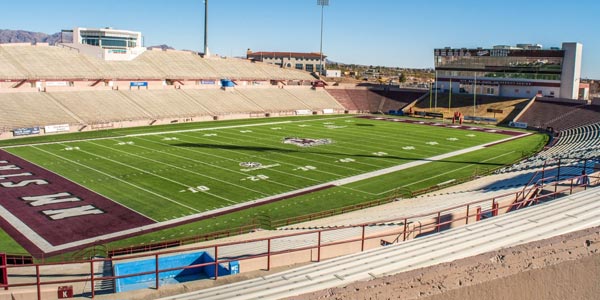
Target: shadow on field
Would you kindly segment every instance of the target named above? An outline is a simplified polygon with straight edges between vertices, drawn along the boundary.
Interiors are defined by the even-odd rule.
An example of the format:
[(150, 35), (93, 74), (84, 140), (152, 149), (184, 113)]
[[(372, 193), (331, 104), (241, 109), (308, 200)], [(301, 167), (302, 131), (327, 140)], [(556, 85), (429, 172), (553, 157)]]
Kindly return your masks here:
[(376, 126), (374, 124), (358, 123), (356, 124), (355, 125), (355, 126), (370, 127)]
[(251, 151), (264, 152), (262, 151), (285, 152), (297, 152), (299, 151), (289, 149), (277, 148), (272, 147), (252, 146), (225, 145), (208, 144), (200, 143), (178, 143), (171, 146), (180, 147), (205, 148), (212, 149), (234, 150)]
[(216, 144), (194, 143), (179, 143), (171, 145), (177, 147), (203, 148), (212, 149), (217, 149), (237, 151), (251, 151), (262, 152), (285, 153), (311, 153), (323, 155), (334, 156), (342, 158), (374, 158), (400, 160), (398, 164), (415, 161), (424, 161), (441, 162), (463, 164), (471, 164), (481, 166), (490, 166), (495, 167), (502, 166), (503, 164), (474, 161), (442, 160), (433, 161), (426, 158), (414, 158), (394, 156), (386, 155), (382, 156), (373, 154), (360, 154), (342, 153), (328, 152), (314, 151), (317, 147), (298, 148), (298, 150), (281, 148), (258, 146), (250, 146), (228, 145)]

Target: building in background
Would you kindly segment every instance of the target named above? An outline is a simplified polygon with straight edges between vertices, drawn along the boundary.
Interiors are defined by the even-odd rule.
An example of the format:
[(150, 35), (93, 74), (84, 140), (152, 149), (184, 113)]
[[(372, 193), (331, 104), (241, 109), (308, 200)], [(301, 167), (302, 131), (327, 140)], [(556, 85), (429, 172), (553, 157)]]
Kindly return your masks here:
[(77, 27), (73, 29), (73, 43), (64, 43), (58, 44), (66, 47), (78, 49), (81, 53), (107, 60), (122, 60), (129, 61), (134, 59), (146, 50), (143, 44), (143, 38), (141, 32), (114, 29), (110, 27), (102, 28), (85, 28)]
[(490, 49), (479, 48), (475, 49), (456, 49), (450, 48), (434, 49), (434, 60), (437, 79), (437, 89), (441, 91), (448, 91), (452, 86), (452, 92), (501, 96), (530, 98), (534, 96), (550, 97), (572, 99), (587, 99), (588, 94), (585, 85), (580, 85), (582, 48), (582, 43), (563, 43), (561, 48), (544, 49), (540, 44), (519, 44), (515, 46), (495, 46)]
[[(253, 52), (250, 48), (247, 51), (247, 59), (254, 61), (258, 61), (277, 65), (283, 68), (290, 68), (312, 72), (320, 72), (320, 63), (321, 55), (317, 53), (283, 52)], [(326, 70), (326, 62), (325, 58), (328, 56), (323, 55), (323, 69)]]

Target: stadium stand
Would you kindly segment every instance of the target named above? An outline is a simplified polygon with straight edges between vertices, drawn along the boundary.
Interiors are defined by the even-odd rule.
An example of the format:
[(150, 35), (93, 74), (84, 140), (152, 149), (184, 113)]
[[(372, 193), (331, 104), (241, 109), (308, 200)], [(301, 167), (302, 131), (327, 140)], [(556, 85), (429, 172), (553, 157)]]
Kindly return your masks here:
[(80, 122), (75, 117), (59, 107), (54, 100), (44, 93), (0, 93), (0, 127), (0, 131), (9, 131), (15, 128), (26, 127), (39, 126), (55, 124), (75, 124)]
[(241, 88), (236, 90), (244, 97), (253, 103), (254, 103), (266, 111), (277, 112), (291, 112), (297, 110), (304, 110), (311, 108), (295, 97), (281, 89), (253, 88), (255, 89), (247, 88)]
[(572, 163), (580, 164), (582, 160), (592, 160), (600, 158), (600, 122), (561, 131), (551, 146), (547, 149), (512, 166), (501, 169), (498, 172), (500, 173), (538, 168), (545, 166), (554, 166), (558, 164), (560, 159), (564, 165), (569, 165), (570, 161), (576, 160)]
[(346, 89), (327, 89), (328, 93), (334, 97), (340, 104), (348, 110), (350, 111), (357, 112), (359, 111), (359, 107), (354, 102), (348, 93)]
[(246, 115), (250, 113), (263, 113), (264, 109), (253, 103), (247, 100), (236, 90), (228, 90), (226, 91), (218, 89), (209, 89), (205, 90), (180, 90), (199, 105), (205, 108), (213, 115), (244, 114)]
[[(523, 99), (507, 97), (501, 97), (482, 95), (477, 95), (475, 99), (476, 102), (474, 111), (474, 99), (473, 95), (457, 94), (452, 94), (450, 100), (450, 94), (446, 93), (438, 93), (436, 102), (435, 93), (431, 93), (431, 97), (426, 97), (414, 105), (414, 111), (430, 111), (444, 114), (444, 118), (452, 118), (455, 112), (460, 112), (465, 116), (474, 116), (498, 119), (498, 123), (505, 123), (511, 121), (527, 104), (531, 100), (527, 99)], [(495, 110), (496, 112), (490, 112), (487, 110)], [(435, 106), (437, 103), (437, 111)]]
[(0, 104), (3, 108), (0, 112), (0, 132), (8, 132), (15, 128), (59, 124), (75, 124), (84, 125), (132, 121), (211, 116), (239, 115), (245, 117), (263, 115), (268, 112), (294, 114), (296, 110), (320, 110), (329, 108), (339, 111), (344, 108), (325, 92), (313, 90), (307, 86), (285, 89), (269, 87), (256, 88), (252, 87), (227, 90), (213, 88), (209, 89), (103, 90), (36, 92), (0, 93)]
[(329, 94), (326, 91), (317, 89), (308, 89), (304, 87), (286, 87), (284, 90), (291, 94), (294, 97), (309, 107), (313, 110), (332, 109), (339, 111), (340, 110), (344, 111), (344, 107), (340, 104)]
[(25, 72), (23, 79), (59, 79), (70, 78), (93, 79), (98, 77), (101, 72), (93, 62), (96, 59), (82, 55), (75, 51), (41, 44), (35, 45), (18, 45), (4, 45), (0, 46), (5, 54), (9, 57), (9, 63), (23, 68)]
[(532, 104), (516, 121), (520, 122), (527, 123), (529, 127), (543, 129), (552, 128), (553, 131), (559, 131), (584, 125), (592, 123), (600, 122), (600, 105), (596, 104), (589, 104), (585, 101), (581, 101), (558, 99), (543, 98), (541, 99), (536, 99)]
[(425, 91), (408, 90), (386, 87), (355, 87), (347, 88), (328, 87), (327, 91), (348, 110), (360, 112), (381, 113), (386, 113), (390, 110), (399, 110), (424, 95)]
[(0, 46), (0, 78), (5, 79), (23, 79), (27, 77), (26, 72), (8, 53), (5, 49), (6, 47)]
[(152, 119), (151, 114), (145, 111), (122, 94), (115, 91), (87, 91), (83, 92), (62, 92), (48, 93), (49, 96), (56, 100), (67, 109), (88, 124), (97, 124), (109, 122), (128, 120), (135, 120)]
[[(387, 112), (393, 110), (401, 110), (401, 109), (417, 99), (425, 95), (425, 91), (399, 90), (390, 90), (383, 93), (384, 97), (378, 111)], [(375, 91), (374, 89), (373, 93), (380, 93), (383, 91)]]
[(134, 91), (120, 91), (123, 95), (141, 107), (153, 117), (156, 119), (168, 117), (189, 117), (207, 115), (212, 115), (209, 111), (192, 99), (184, 92), (181, 90), (142, 90)]
[(182, 79), (216, 78), (220, 78), (220, 74), (207, 63), (206, 60), (191, 52), (185, 51), (177, 51), (169, 50), (167, 51), (157, 50), (147, 51), (141, 55), (140, 59), (152, 64), (167, 78)]
[(34, 80), (65, 79), (122, 79), (126, 80), (191, 79), (197, 80), (204, 79), (220, 79), (225, 78), (255, 80), (302, 80), (311, 81), (315, 79), (309, 73), (291, 69), (283, 69), (276, 66), (262, 63), (254, 63), (243, 59), (231, 58), (202, 58), (192, 52), (178, 51), (146, 51), (131, 61), (106, 61), (79, 53), (77, 50), (66, 47), (57, 47), (44, 45), (2, 44), (0, 48), (0, 79), (25, 79)]
[[(546, 203), (457, 228), (452, 229), (402, 243), (355, 254), (348, 255), (258, 278), (165, 298), (162, 299), (232, 299), (283, 298), (342, 285), (361, 280), (367, 280), (377, 277), (395, 274), (418, 268), (450, 261), (505, 247), (542, 239), (586, 228), (600, 225), (600, 204), (595, 198), (600, 188), (591, 188), (586, 191)], [(577, 215), (575, 222), (570, 216)]]

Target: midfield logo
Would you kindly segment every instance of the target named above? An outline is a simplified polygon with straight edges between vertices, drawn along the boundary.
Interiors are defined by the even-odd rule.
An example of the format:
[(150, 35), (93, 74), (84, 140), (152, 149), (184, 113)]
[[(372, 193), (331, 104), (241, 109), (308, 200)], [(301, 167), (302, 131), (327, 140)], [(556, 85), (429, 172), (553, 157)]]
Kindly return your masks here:
[(243, 162), (239, 163), (239, 166), (247, 168), (257, 168), (262, 166), (262, 164), (258, 162)]
[(323, 145), (330, 144), (333, 142), (331, 139), (317, 139), (305, 138), (291, 137), (287, 137), (283, 139), (283, 143), (286, 144), (293, 144), (300, 147), (310, 147)]

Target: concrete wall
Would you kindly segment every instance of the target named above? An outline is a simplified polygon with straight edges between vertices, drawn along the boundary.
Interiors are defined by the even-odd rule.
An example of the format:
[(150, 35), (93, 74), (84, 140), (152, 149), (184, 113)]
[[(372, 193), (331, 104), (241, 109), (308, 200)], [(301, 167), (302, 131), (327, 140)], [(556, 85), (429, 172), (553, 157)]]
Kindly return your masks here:
[(561, 85), (560, 98), (578, 99), (579, 86), (580, 82), (581, 73), (582, 43), (563, 43), (562, 49), (565, 50), (565, 55), (563, 60), (561, 80)]

